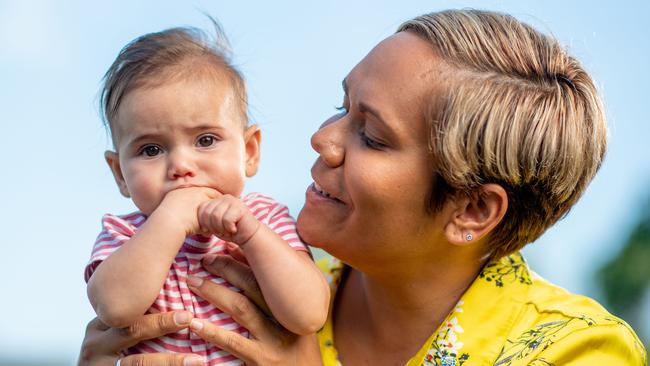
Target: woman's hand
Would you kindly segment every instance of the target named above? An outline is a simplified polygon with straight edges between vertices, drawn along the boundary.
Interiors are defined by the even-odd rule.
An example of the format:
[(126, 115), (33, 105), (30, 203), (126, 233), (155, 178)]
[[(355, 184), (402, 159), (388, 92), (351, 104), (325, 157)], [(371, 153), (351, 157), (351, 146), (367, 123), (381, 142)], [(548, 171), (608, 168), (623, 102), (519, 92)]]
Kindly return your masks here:
[[(78, 361), (78, 366), (115, 366), (120, 356), (120, 352), (142, 341), (158, 337), (168, 333), (175, 332), (188, 327), (192, 318), (192, 313), (184, 312), (170, 312), (144, 315), (131, 326), (124, 328), (109, 328), (97, 318), (93, 319), (87, 326)], [(140, 354), (123, 357), (120, 361), (120, 366), (203, 366), (203, 361), (201, 357), (194, 355), (166, 353), (153, 353), (149, 354)]]
[[(128, 328), (109, 328), (96, 318), (88, 323), (77, 366), (114, 366), (119, 358), (120, 352), (144, 340), (155, 338), (190, 326), (193, 331), (207, 341), (230, 352), (251, 366), (262, 365), (322, 365), (318, 344), (315, 336), (298, 336), (289, 332), (266, 315), (271, 313), (265, 303), (258, 285), (249, 267), (228, 256), (206, 257), (204, 265), (208, 271), (220, 276), (241, 289), (244, 294), (235, 292), (223, 286), (207, 281), (190, 283), (190, 288), (196, 293), (230, 315), (240, 324), (248, 329), (252, 335), (250, 339), (218, 327), (209, 322), (193, 319), (190, 312), (172, 312), (145, 315)], [(203, 365), (203, 359), (197, 355), (166, 353), (128, 355), (120, 360), (120, 366), (195, 366)], [(240, 253), (234, 250), (233, 256), (243, 259)]]
[(288, 331), (268, 316), (269, 312), (253, 273), (248, 266), (228, 256), (206, 256), (202, 264), (210, 272), (221, 277), (242, 290), (243, 294), (231, 290), (223, 286), (191, 276), (188, 283), (192, 291), (226, 313), (232, 316), (235, 321), (249, 330), (251, 337), (247, 338), (214, 325), (208, 321), (193, 319), (190, 326), (192, 331), (207, 341), (231, 353), (245, 362), (248, 366), (292, 365), (309, 366), (322, 364), (318, 343), (315, 335), (299, 336)]

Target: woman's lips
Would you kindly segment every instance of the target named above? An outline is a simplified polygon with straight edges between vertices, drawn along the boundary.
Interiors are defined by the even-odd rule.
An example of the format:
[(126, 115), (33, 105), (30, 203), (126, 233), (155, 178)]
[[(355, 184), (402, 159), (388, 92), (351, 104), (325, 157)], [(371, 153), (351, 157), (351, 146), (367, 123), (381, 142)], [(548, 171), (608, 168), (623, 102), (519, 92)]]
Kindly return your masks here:
[(313, 185), (315, 190), (325, 197), (334, 199), (334, 197), (329, 193), (324, 190), (318, 183), (314, 182), (314, 184)]
[(320, 197), (333, 201), (341, 203), (343, 202), (330, 193), (324, 190), (318, 183), (314, 182), (310, 187), (310, 190)]

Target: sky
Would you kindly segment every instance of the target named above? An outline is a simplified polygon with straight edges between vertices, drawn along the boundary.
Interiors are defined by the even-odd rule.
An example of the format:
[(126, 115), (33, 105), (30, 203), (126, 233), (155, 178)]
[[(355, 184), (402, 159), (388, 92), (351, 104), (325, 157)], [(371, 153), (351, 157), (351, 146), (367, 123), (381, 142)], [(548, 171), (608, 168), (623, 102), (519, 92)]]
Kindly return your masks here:
[(650, 124), (647, 120), (650, 46), (646, 15), (650, 9), (646, 2), (607, 2), (604, 6), (590, 1), (346, 1), (340, 0), (311, 2), (299, 1), (246, 2), (222, 1), (28, 1), (0, 0), (0, 153), (2, 209), (0, 213), (1, 244), (0, 267), (0, 359), (31, 360), (45, 364), (74, 364), (86, 324), (94, 315), (86, 296), (83, 272), (104, 213), (127, 213), (135, 209), (130, 201), (120, 196), (102, 154), (111, 145), (99, 117), (97, 96), (103, 74), (125, 44), (139, 35), (175, 26), (187, 25), (210, 29), (204, 12), (220, 20), (233, 46), (235, 63), (247, 79), (252, 121), (262, 126), (262, 161), (259, 173), (247, 182), (246, 192), (261, 191), (287, 204), (294, 215), (301, 207), (306, 187), (312, 182), (308, 171), (316, 157), (308, 138), (342, 101), (341, 79), (374, 45), (393, 32), (402, 21), (430, 11), (469, 7), (507, 12), (560, 40), (583, 64), (596, 81), (603, 96), (610, 128), (609, 152), (600, 172), (570, 214), (524, 251), (533, 268), (544, 277), (572, 291), (600, 298), (595, 276), (596, 269), (617, 253), (637, 218), (643, 203), (650, 199), (650, 154), (647, 150), (650, 137)]

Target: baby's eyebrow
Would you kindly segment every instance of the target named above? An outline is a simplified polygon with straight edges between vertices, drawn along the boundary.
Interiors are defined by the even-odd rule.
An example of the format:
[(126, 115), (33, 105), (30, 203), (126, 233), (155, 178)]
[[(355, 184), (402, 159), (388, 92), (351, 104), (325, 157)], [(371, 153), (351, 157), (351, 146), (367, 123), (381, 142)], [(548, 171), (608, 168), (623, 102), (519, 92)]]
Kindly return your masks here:
[(185, 130), (189, 132), (198, 132), (208, 130), (225, 130), (226, 128), (220, 123), (216, 121), (214, 123), (197, 125), (197, 126), (186, 127)]
[(133, 144), (144, 140), (150, 140), (154, 139), (159, 136), (158, 134), (150, 133), (144, 133), (146, 134), (142, 134), (138, 135), (130, 140), (129, 143)]

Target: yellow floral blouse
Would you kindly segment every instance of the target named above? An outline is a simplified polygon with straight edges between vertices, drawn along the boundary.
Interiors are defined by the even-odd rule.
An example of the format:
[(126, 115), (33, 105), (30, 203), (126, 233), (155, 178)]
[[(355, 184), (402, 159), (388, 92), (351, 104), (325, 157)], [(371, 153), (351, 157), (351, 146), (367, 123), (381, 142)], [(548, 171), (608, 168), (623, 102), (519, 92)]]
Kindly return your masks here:
[[(632, 329), (622, 320), (610, 314), (600, 305), (590, 298), (572, 294), (547, 282), (530, 270), (520, 254), (515, 254), (489, 263), (462, 297), (453, 311), (405, 366), (463, 366), (481, 365), (510, 366), (531, 365), (536, 366), (577, 365), (593, 366), (606, 365), (646, 365), (646, 351)], [(325, 366), (340, 366), (333, 340), (331, 313), (324, 327), (319, 333), (319, 341)], [(318, 263), (326, 275), (334, 295), (345, 266), (335, 259), (326, 258)]]

